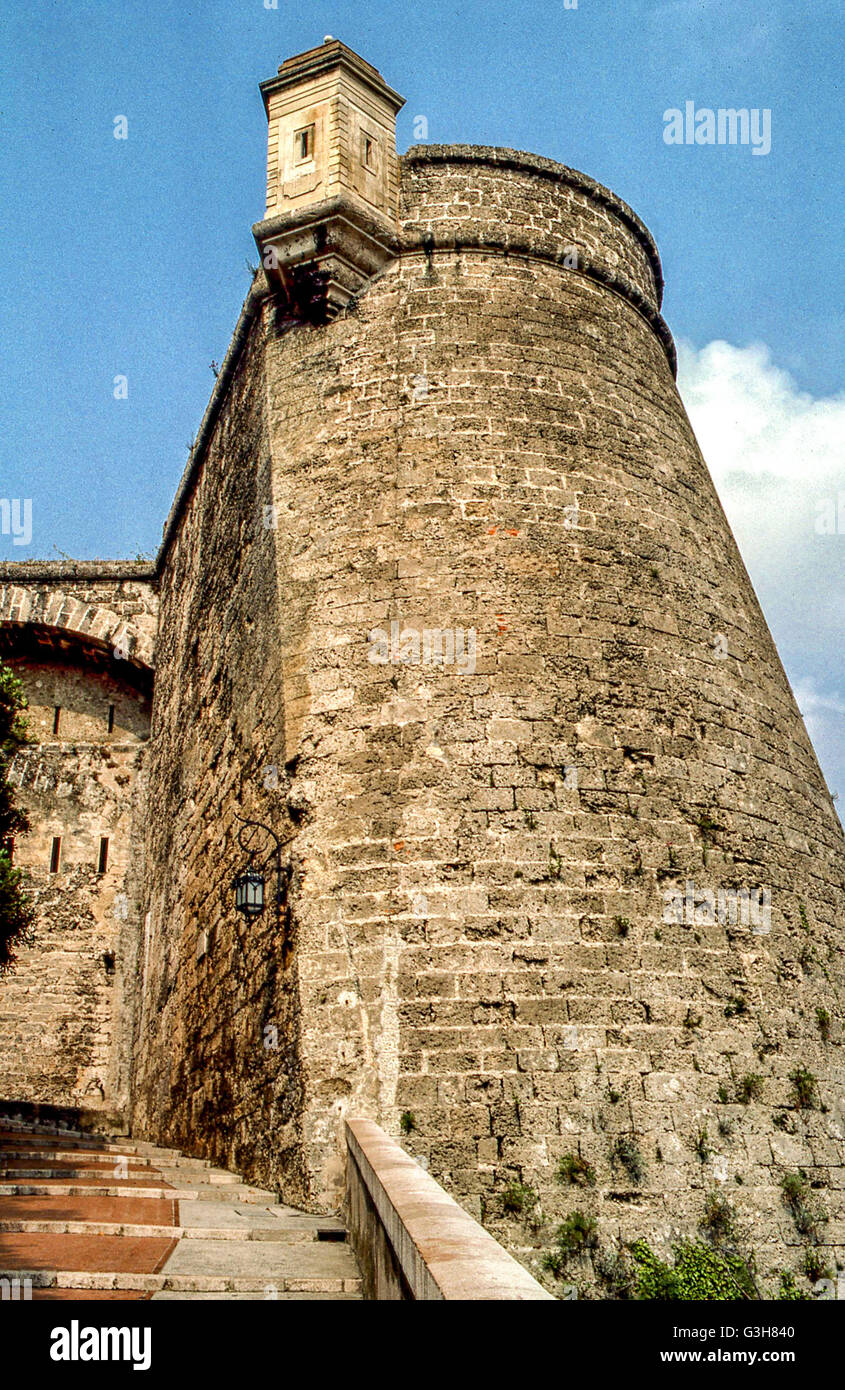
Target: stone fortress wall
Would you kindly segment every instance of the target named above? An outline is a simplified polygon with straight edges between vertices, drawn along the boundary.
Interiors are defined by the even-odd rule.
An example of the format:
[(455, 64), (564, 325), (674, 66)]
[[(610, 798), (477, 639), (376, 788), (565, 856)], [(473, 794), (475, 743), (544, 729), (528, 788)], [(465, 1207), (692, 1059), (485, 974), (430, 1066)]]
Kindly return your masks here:
[(18, 800), (30, 815), (31, 831), (16, 842), (14, 862), (26, 870), (38, 915), (33, 942), (20, 948), (18, 968), (0, 984), (0, 1094), (4, 1099), (77, 1107), (118, 1121), (128, 1114), (130, 1062), (142, 896), (141, 832), (144, 816), (144, 757), (149, 733), (156, 606), (153, 574), (149, 565), (34, 563), (0, 565), (0, 655), (22, 680), (28, 700), (29, 743), (16, 755), (9, 772)]
[[(467, 1206), (496, 1227), (508, 1183), (530, 1183), (550, 1214), (588, 1206), (605, 1237), (647, 1235), (664, 1248), (674, 1230), (696, 1231), (708, 1190), (727, 1191), (754, 1228), (761, 1268), (771, 1273), (798, 1238), (777, 1183), (799, 1165), (829, 1192), (826, 1240), (842, 1245), (841, 985), (842, 833), (803, 724), (673, 382), (671, 342), (659, 316), (660, 266), (648, 234), (621, 202), (573, 172), (513, 151), (417, 148), (403, 158), (400, 248), (389, 266), (332, 323), (290, 330), (258, 278), (237, 334), (238, 348), (169, 539), (163, 573), (153, 793), (165, 814), (147, 829), (155, 982), (137, 1049), (136, 1121), (161, 1141), (194, 1146), (318, 1208), (339, 1200), (344, 1115), (368, 1114), (396, 1133)], [(265, 819), (286, 839), (292, 874), (282, 939), (269, 915), (244, 928), (225, 893), (239, 862), (235, 815)], [(596, 1172), (591, 1190), (561, 1188), (554, 1169), (570, 1153)], [(791, 1108), (796, 1065), (813, 1070), (824, 1109)], [(707, 913), (708, 891), (736, 890), (737, 922)], [(816, 1018), (821, 1007), (836, 1021), (826, 1040)], [(693, 916), (674, 908), (693, 883)], [(619, 1155), (641, 1161), (636, 1180)]]

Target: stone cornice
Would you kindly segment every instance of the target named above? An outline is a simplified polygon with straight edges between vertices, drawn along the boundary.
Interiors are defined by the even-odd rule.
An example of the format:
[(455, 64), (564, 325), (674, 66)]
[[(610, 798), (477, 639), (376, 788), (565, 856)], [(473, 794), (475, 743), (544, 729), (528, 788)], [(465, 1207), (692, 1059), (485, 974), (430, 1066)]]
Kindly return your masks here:
[(299, 85), (308, 80), (344, 67), (360, 81), (370, 87), (375, 94), (398, 111), (405, 103), (405, 99), (385, 82), (378, 70), (339, 40), (331, 40), (318, 47), (289, 59), (281, 65), (275, 76), (260, 83), (259, 88), (267, 111), (270, 96), (289, 87)]
[(63, 560), (59, 561), (32, 559), (17, 561), (0, 561), (0, 581), (23, 583), (32, 582), (50, 582), (69, 579), (106, 580), (110, 581), (131, 580), (154, 583), (157, 576), (155, 561), (104, 560), (85, 561)]

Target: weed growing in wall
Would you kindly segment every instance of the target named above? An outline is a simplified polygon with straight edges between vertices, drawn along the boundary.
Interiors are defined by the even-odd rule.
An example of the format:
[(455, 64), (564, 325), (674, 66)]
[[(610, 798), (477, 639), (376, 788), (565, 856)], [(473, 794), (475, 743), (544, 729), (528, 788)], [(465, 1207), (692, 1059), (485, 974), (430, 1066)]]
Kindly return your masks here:
[(810, 1070), (800, 1064), (789, 1076), (792, 1087), (792, 1101), (795, 1109), (812, 1109), (819, 1108), (819, 1101), (816, 1077)]
[(784, 1202), (792, 1216), (798, 1233), (814, 1241), (818, 1239), (821, 1226), (827, 1222), (828, 1216), (820, 1200), (814, 1195), (804, 1170), (784, 1174), (780, 1184)]
[(647, 1176), (647, 1166), (636, 1139), (632, 1136), (622, 1136), (618, 1137), (611, 1151), (611, 1160), (620, 1165), (635, 1184), (641, 1184)]
[(556, 1176), (561, 1184), (579, 1186), (583, 1187), (595, 1185), (596, 1179), (594, 1170), (587, 1160), (580, 1155), (566, 1154), (559, 1159)]

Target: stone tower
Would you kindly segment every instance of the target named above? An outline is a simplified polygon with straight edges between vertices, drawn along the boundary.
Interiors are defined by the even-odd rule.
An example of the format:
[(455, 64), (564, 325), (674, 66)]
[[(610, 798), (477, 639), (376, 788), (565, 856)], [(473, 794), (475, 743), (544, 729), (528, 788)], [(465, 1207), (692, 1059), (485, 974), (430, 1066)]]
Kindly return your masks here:
[[(809, 739), (676, 389), (672, 340), (660, 314), (662, 278), (657, 249), (642, 222), (617, 196), (572, 168), (501, 147), (415, 146), (397, 164), (392, 141), (398, 98), (368, 64), (334, 41), (285, 63), (263, 90), (270, 123), (267, 218), (254, 229), (263, 256), (167, 525), (159, 561), (160, 609), (149, 776), (143, 998), (136, 1034), (133, 1121), (137, 1131), (228, 1163), (318, 1209), (340, 1200), (343, 1115), (369, 1115), (396, 1133), (471, 1210), (496, 1223), (505, 1186), (519, 1180), (540, 1191), (548, 1214), (582, 1208), (598, 1220), (601, 1239), (695, 1235), (710, 1191), (726, 1193), (752, 1229), (761, 1272), (797, 1266), (802, 1236), (778, 1184), (801, 1168), (827, 1208), (818, 1239), (840, 1253), (845, 1235), (841, 1035), (844, 838)], [(279, 930), (272, 912), (247, 925), (232, 910), (239, 817), (268, 823), (285, 844), (287, 897)], [(594, 1185), (564, 1186), (555, 1176), (561, 1158), (592, 1169)]]
[(253, 229), (267, 278), (293, 316), (320, 322), (343, 308), (368, 279), (387, 264), (395, 247), (398, 214), (399, 174), (395, 133), (396, 114), (404, 103), (371, 66), (338, 41), (328, 39), (321, 47), (283, 62), (276, 77), (260, 84), (268, 120), (267, 217)]

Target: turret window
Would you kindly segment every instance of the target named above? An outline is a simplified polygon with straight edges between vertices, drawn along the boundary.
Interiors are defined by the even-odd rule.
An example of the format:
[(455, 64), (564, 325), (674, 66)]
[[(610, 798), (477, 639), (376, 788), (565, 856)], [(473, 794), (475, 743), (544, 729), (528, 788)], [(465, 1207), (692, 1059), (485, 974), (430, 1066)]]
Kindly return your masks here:
[(377, 142), (373, 137), (363, 134), (362, 139), (362, 163), (369, 169), (374, 172), (377, 170)]
[(294, 156), (297, 163), (308, 161), (314, 158), (314, 138), (315, 128), (313, 124), (296, 131), (294, 135)]

